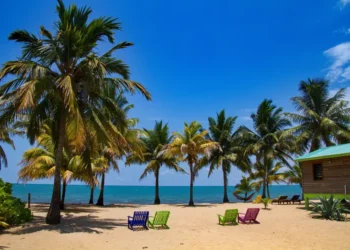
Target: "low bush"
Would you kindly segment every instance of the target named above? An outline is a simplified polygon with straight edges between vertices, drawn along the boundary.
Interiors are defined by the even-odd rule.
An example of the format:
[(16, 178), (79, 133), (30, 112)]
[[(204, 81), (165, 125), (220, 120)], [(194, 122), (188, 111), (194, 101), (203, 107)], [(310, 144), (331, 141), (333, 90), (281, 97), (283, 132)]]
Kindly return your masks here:
[(312, 203), (313, 206), (311, 214), (316, 214), (319, 216), (318, 217), (330, 220), (342, 221), (346, 219), (346, 218), (343, 213), (350, 213), (350, 210), (345, 207), (341, 202), (341, 200), (335, 199), (334, 198), (332, 194), (328, 200), (326, 197), (320, 197), (320, 204), (316, 203)]
[(12, 185), (9, 183), (5, 183), (0, 177), (0, 227), (4, 228), (10, 225), (16, 225), (32, 220), (32, 215), (30, 210), (26, 208), (24, 203), (18, 198), (12, 196)]
[(263, 204), (265, 209), (267, 209), (269, 204), (271, 203), (271, 199), (265, 198), (264, 197), (261, 201)]

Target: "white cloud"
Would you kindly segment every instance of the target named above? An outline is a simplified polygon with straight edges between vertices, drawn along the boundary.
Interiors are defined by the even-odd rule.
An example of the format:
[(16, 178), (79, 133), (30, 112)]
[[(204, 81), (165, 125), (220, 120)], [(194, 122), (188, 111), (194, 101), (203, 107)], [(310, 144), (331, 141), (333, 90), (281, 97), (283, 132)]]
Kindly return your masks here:
[(328, 79), (332, 82), (338, 81), (341, 82), (345, 81), (350, 80), (350, 42), (346, 42), (335, 46), (323, 52), (328, 57), (329, 57), (332, 62), (332, 64), (329, 68), (326, 77)]

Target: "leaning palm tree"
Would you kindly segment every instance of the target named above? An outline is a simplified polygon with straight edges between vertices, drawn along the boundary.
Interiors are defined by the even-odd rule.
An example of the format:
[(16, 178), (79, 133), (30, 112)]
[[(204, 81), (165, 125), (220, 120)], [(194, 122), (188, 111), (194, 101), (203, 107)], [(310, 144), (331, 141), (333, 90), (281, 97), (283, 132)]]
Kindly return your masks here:
[[(78, 8), (74, 5), (66, 7), (62, 0), (58, 0), (57, 9), (58, 19), (55, 23), (55, 31), (51, 32), (42, 26), (40, 30), (42, 39), (24, 30), (14, 31), (8, 38), (22, 44), (22, 55), (19, 60), (6, 62), (0, 72), (0, 81), (9, 75), (13, 79), (2, 85), (0, 89), (0, 95), (2, 99), (0, 111), (0, 125), (5, 121), (7, 125), (21, 119), (23, 114), (29, 115), (29, 124), (27, 130), (27, 135), (31, 143), (35, 143), (35, 137), (39, 134), (41, 125), (49, 118), (54, 120), (55, 133), (55, 158), (56, 164), (52, 199), (46, 220), (50, 224), (56, 224), (60, 222), (60, 189), (61, 177), (60, 173), (63, 163), (63, 148), (67, 144), (77, 152), (83, 152), (88, 140), (87, 122), (96, 131), (100, 141), (107, 141), (115, 147), (119, 142), (119, 134), (101, 111), (99, 103), (108, 106), (111, 113), (115, 112), (113, 99), (105, 98), (104, 91), (106, 87), (120, 91), (124, 90), (132, 93), (139, 91), (149, 100), (150, 95), (141, 84), (129, 80), (129, 67), (122, 61), (111, 56), (116, 50), (125, 48), (133, 44), (127, 42), (123, 42), (114, 46), (109, 50), (101, 55), (96, 54), (98, 43), (106, 38), (110, 43), (114, 43), (113, 33), (120, 29), (120, 24), (115, 18), (105, 17), (93, 19), (89, 18), (92, 11), (89, 7)], [(114, 116), (120, 115), (116, 111)]]
[[(241, 177), (243, 178), (239, 181), (241, 182), (235, 186), (234, 194), (238, 194), (242, 193), (244, 194), (244, 198), (243, 199), (245, 203), (249, 198), (247, 198), (249, 193), (252, 192), (258, 192), (261, 186), (259, 182), (255, 182), (246, 177)], [(253, 193), (249, 195), (250, 197), (254, 195), (254, 193)]]
[(282, 112), (282, 108), (278, 108), (272, 104), (272, 101), (265, 99), (259, 106), (256, 113), (251, 114), (253, 122), (254, 131), (244, 126), (240, 128), (238, 132), (245, 144), (245, 150), (244, 155), (255, 156), (258, 163), (262, 165), (263, 177), (264, 180), (262, 184), (263, 187), (262, 192), (263, 199), (266, 197), (266, 190), (268, 183), (268, 167), (275, 159), (283, 163), (287, 166), (289, 166), (288, 160), (292, 160), (291, 154), (295, 148), (295, 140), (293, 136), (287, 128), (291, 126), (291, 122), (286, 118)]
[[(211, 153), (214, 149), (218, 148), (218, 144), (208, 139), (207, 138), (208, 130), (203, 130), (201, 124), (195, 121), (194, 121), (189, 124), (185, 123), (183, 133), (181, 134), (177, 132), (173, 133), (174, 138), (172, 142), (166, 146), (164, 152), (165, 156), (170, 157), (178, 157), (179, 159), (188, 163), (190, 175), (190, 195), (189, 206), (194, 206), (193, 195), (193, 187), (195, 179), (199, 171), (205, 164), (202, 164), (201, 156), (209, 158)], [(206, 160), (202, 161), (206, 163)]]
[(345, 99), (346, 89), (342, 88), (336, 92), (334, 96), (330, 96), (329, 85), (325, 79), (309, 79), (306, 81), (301, 81), (299, 86), (300, 96), (293, 97), (291, 100), (298, 113), (287, 113), (288, 116), (298, 125), (292, 129), (297, 136), (297, 143), (302, 152), (308, 149), (311, 152), (318, 149), (324, 145), (327, 146), (331, 146), (337, 144), (346, 143), (350, 142), (350, 131), (349, 127), (350, 121), (350, 114), (349, 101)]
[(142, 134), (141, 139), (145, 146), (142, 154), (134, 153), (129, 156), (126, 161), (126, 165), (135, 164), (147, 164), (140, 178), (141, 179), (145, 178), (149, 174), (153, 173), (155, 178), (155, 197), (154, 204), (160, 204), (159, 189), (159, 178), (160, 168), (164, 166), (170, 169), (181, 172), (186, 172), (180, 167), (179, 167), (177, 158), (173, 156), (168, 156), (164, 154), (161, 154), (164, 146), (168, 144), (172, 141), (173, 137), (169, 135), (169, 129), (167, 124), (163, 125), (162, 121), (156, 122), (153, 130), (149, 130), (145, 129)]
[(218, 144), (218, 148), (212, 151), (210, 158), (208, 160), (210, 167), (208, 175), (210, 176), (214, 170), (221, 167), (223, 174), (223, 184), (224, 188), (223, 203), (229, 202), (227, 191), (228, 179), (227, 177), (230, 172), (232, 165), (240, 166), (240, 170), (244, 170), (240, 164), (241, 157), (242, 153), (241, 140), (234, 134), (233, 129), (237, 117), (228, 117), (226, 118), (224, 109), (219, 114), (218, 112), (216, 119), (209, 117), (209, 138)]

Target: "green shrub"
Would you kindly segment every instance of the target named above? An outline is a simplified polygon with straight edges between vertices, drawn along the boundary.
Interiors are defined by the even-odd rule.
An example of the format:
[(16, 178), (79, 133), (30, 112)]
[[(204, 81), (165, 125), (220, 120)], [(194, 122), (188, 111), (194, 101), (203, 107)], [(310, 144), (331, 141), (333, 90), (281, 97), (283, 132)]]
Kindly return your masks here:
[(335, 200), (332, 194), (328, 200), (326, 197), (320, 197), (320, 200), (321, 204), (313, 203), (312, 204), (313, 206), (311, 214), (316, 214), (320, 217), (329, 220), (344, 221), (346, 218), (343, 213), (350, 213), (350, 210), (344, 207), (340, 200), (336, 199)]
[(24, 203), (18, 198), (12, 196), (12, 184), (3, 182), (0, 178), (0, 216), (1, 220), (0, 221), (0, 227), (6, 227), (6, 225), (16, 225), (32, 220), (32, 215), (30, 210), (26, 208)]
[(271, 200), (267, 198), (264, 198), (264, 200), (263, 198), (261, 202), (264, 204), (264, 208), (267, 209), (268, 206), (271, 202)]

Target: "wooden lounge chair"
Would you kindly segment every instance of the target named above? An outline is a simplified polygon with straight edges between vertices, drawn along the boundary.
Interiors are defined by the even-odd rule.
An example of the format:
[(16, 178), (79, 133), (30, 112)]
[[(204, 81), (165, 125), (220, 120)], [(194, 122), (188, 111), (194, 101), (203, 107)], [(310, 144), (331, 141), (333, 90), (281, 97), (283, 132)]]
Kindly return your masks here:
[(226, 210), (224, 216), (220, 215), (218, 215), (219, 223), (219, 225), (226, 225), (228, 223), (235, 224), (233, 225), (238, 225), (237, 219), (238, 215), (238, 209), (228, 209), (230, 210)]
[(154, 218), (153, 216), (149, 216), (148, 222), (148, 226), (153, 229), (160, 228), (164, 228), (169, 229), (169, 227), (167, 224), (168, 219), (170, 215), (170, 211), (156, 211)]
[(262, 202), (262, 196), (261, 195), (257, 195), (255, 199), (256, 200), (251, 201), (253, 202), (251, 203), (258, 204)]
[(261, 224), (256, 219), (260, 210), (259, 208), (248, 208), (246, 214), (238, 213), (243, 215), (242, 216), (238, 216), (238, 219), (241, 223), (246, 224), (249, 222), (250, 223)]
[(287, 200), (288, 196), (279, 196), (279, 197), (272, 200), (271, 204), (276, 203), (280, 204), (285, 200)]
[(285, 203), (290, 204), (288, 203), (292, 204), (297, 203), (301, 204), (301, 200), (299, 199), (300, 195), (295, 195), (290, 199), (288, 199), (282, 200), (283, 205)]
[(147, 227), (147, 223), (149, 215), (149, 212), (147, 211), (135, 211), (133, 216), (128, 216), (128, 228), (134, 231), (134, 227), (142, 227), (146, 229), (148, 229)]

